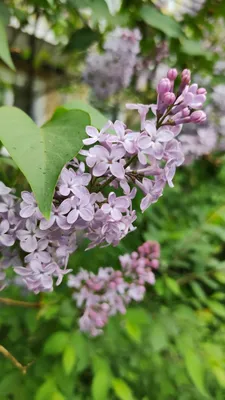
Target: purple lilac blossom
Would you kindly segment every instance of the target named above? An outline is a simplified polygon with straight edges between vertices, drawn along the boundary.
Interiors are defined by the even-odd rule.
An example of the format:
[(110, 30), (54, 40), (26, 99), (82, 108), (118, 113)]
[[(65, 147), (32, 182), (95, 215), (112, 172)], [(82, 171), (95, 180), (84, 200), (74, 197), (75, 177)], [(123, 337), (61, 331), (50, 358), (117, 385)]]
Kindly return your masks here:
[[(136, 211), (131, 207), (138, 188), (143, 194), (140, 206), (143, 213), (152, 203), (157, 202), (167, 184), (172, 187), (176, 169), (185, 161), (181, 143), (178, 139), (183, 124), (194, 122), (198, 123), (205, 120), (205, 113), (200, 109), (206, 99), (206, 90), (191, 83), (191, 75), (189, 70), (184, 70), (181, 75), (181, 81), (177, 91), (174, 91), (174, 82), (178, 74), (174, 68), (167, 72), (167, 77), (160, 79), (157, 90), (157, 104), (146, 105), (138, 104), (128, 104), (127, 108), (132, 112), (138, 112), (140, 117), (140, 129), (135, 131), (131, 130), (121, 121), (109, 122), (99, 131), (94, 127), (86, 127), (87, 134), (91, 141), (83, 140), (88, 147), (81, 150), (77, 158), (72, 160), (63, 168), (55, 190), (50, 218), (46, 220), (41, 213), (32, 193), (22, 191), (21, 200), (16, 197), (11, 190), (2, 183), (0, 187), (0, 245), (2, 249), (16, 249), (23, 254), (21, 264), (12, 265), (16, 273), (21, 276), (29, 289), (35, 293), (53, 291), (54, 281), (58, 286), (65, 275), (71, 271), (67, 268), (69, 257), (77, 248), (77, 235), (85, 237), (89, 240), (88, 249), (98, 246), (117, 245), (127, 234), (135, 229)], [(133, 284), (129, 294), (137, 299), (142, 296), (143, 287), (137, 289)], [(151, 109), (154, 119), (148, 120), (148, 114)], [(5, 272), (1, 270), (1, 281), (5, 281)], [(80, 156), (84, 156), (84, 161), (79, 161)], [(106, 186), (109, 194), (105, 194)]]
[(92, 336), (97, 336), (101, 334), (110, 317), (118, 313), (125, 314), (128, 304), (133, 300), (139, 302), (143, 300), (146, 290), (145, 284), (153, 285), (155, 282), (155, 272), (159, 267), (160, 247), (157, 242), (149, 241), (139, 247), (137, 251), (119, 257), (121, 270), (115, 270), (111, 267), (101, 268), (100, 267), (97, 274), (81, 269), (76, 275), (70, 274), (68, 278), (68, 286), (74, 291), (72, 296), (76, 303), (77, 307), (82, 310), (82, 315), (79, 320), (80, 331), (88, 333)]
[[(100, 54), (93, 51), (86, 57), (86, 66), (83, 77), (86, 83), (91, 86), (96, 96), (100, 99), (105, 99), (118, 92), (122, 89), (128, 87), (131, 81), (137, 61), (137, 55), (140, 51), (139, 44), (141, 37), (140, 31), (138, 29), (130, 30), (126, 28), (116, 28), (115, 30), (107, 35), (106, 40), (103, 47), (106, 53)], [(87, 139), (86, 144), (94, 143), (91, 139)]]
[(224, 95), (225, 85), (221, 84), (213, 87), (211, 97), (211, 103), (206, 108), (207, 117), (207, 121), (203, 122), (198, 125), (192, 123), (185, 126), (182, 133), (178, 139), (180, 141), (185, 157), (185, 163), (187, 164), (191, 163), (195, 159), (200, 157), (203, 155), (207, 155), (215, 151), (225, 151), (225, 119), (224, 115), (225, 109)]
[(206, 0), (176, 0), (172, 1), (164, 0), (154, 0), (155, 5), (161, 9), (168, 14), (170, 14), (178, 20), (182, 20), (186, 14), (192, 17), (199, 13), (199, 12), (203, 7), (205, 3)]

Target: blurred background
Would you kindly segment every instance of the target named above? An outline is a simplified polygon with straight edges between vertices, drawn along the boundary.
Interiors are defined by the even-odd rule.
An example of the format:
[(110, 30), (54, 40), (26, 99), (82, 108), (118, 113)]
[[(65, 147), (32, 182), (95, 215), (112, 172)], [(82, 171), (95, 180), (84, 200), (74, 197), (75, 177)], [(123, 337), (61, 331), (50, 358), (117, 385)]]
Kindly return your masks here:
[[(89, 103), (111, 120), (122, 119), (135, 129), (138, 119), (135, 112), (125, 113), (125, 102), (149, 104), (156, 101), (155, 87), (170, 67), (191, 69), (194, 81), (207, 88), (208, 96), (206, 109), (208, 121), (197, 128), (189, 126), (183, 130), (181, 139), (186, 158), (183, 166), (179, 168), (174, 181), (175, 187), (166, 189), (162, 198), (143, 214), (138, 210), (137, 230), (132, 233), (116, 248), (94, 249), (84, 253), (84, 242), (70, 259), (70, 266), (76, 273), (80, 267), (96, 272), (100, 266), (119, 267), (118, 256), (133, 251), (146, 240), (157, 240), (161, 247), (160, 267), (156, 275), (156, 284), (149, 289), (143, 303), (131, 305), (124, 316), (112, 317), (103, 335), (97, 338), (91, 338), (79, 332), (77, 321), (79, 315), (65, 281), (54, 293), (35, 296), (29, 294), (16, 282), (1, 292), (1, 297), (30, 301), (42, 300), (43, 306), (40, 310), (0, 305), (0, 342), (24, 365), (32, 362), (25, 376), (0, 354), (0, 400), (184, 400), (225, 399), (225, 116), (225, 2), (221, 0), (45, 0), (0, 0), (0, 105), (15, 105), (28, 113), (39, 126), (50, 118), (57, 106), (77, 107), (84, 102)], [(25, 188), (26, 184), (22, 175), (2, 147), (0, 159), (0, 180), (10, 187)], [(131, 35), (131, 44), (123, 40), (127, 35)], [(140, 198), (137, 197), (135, 209), (139, 210)]]

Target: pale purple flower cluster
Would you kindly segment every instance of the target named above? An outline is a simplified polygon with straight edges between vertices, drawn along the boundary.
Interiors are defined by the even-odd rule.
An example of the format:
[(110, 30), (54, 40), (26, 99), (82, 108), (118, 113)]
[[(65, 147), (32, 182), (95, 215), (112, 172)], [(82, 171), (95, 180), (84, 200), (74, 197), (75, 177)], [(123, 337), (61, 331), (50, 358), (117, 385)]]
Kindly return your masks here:
[(0, 252), (2, 255), (0, 262), (0, 291), (4, 289), (7, 285), (6, 273), (6, 269), (13, 265), (20, 265), (20, 261), (16, 250), (11, 251), (11, 246), (13, 246), (16, 240), (15, 233), (19, 223), (18, 212), (19, 208), (17, 199), (15, 195), (13, 194), (13, 190), (5, 186), (3, 182), (0, 182)]
[(170, 14), (174, 16), (176, 19), (181, 20), (183, 19), (185, 15), (194, 16), (199, 13), (199, 12), (203, 7), (205, 3), (206, 0), (176, 0), (172, 1), (164, 0), (154, 0), (154, 3), (165, 12)]
[(80, 330), (88, 333), (92, 336), (96, 336), (102, 333), (105, 325), (108, 323), (109, 317), (118, 313), (125, 314), (127, 305), (133, 300), (138, 302), (143, 300), (146, 290), (145, 284), (153, 285), (155, 282), (155, 275), (153, 271), (159, 269), (160, 245), (156, 242), (148, 241), (139, 247), (137, 251), (119, 257), (120, 264), (122, 269), (117, 271), (110, 267), (100, 268), (97, 274), (82, 269), (75, 275), (69, 275), (68, 286), (74, 290), (73, 294), (73, 298), (76, 302), (78, 308), (82, 309), (82, 315), (79, 321)]
[[(0, 209), (0, 244), (3, 249), (12, 247), (19, 250), (23, 257), (23, 263), (14, 265), (14, 271), (22, 277), (28, 288), (35, 293), (52, 291), (55, 278), (56, 286), (60, 284), (64, 275), (71, 271), (67, 267), (69, 257), (76, 249), (76, 239), (78, 231), (89, 239), (89, 249), (96, 246), (117, 245), (127, 234), (135, 229), (133, 223), (136, 219), (136, 211), (132, 209), (132, 203), (138, 188), (144, 194), (139, 208), (144, 211), (161, 196), (166, 183), (172, 186), (176, 168), (182, 164), (184, 157), (180, 144), (176, 137), (185, 123), (205, 121), (204, 111), (199, 110), (206, 99), (205, 90), (194, 84), (190, 85), (190, 70), (183, 70), (179, 88), (174, 92), (174, 83), (178, 74), (174, 68), (158, 84), (158, 96), (156, 105), (127, 104), (127, 109), (138, 111), (140, 118), (140, 131), (132, 131), (121, 121), (109, 122), (99, 131), (93, 126), (86, 126), (87, 138), (82, 141), (86, 147), (80, 151), (79, 157), (84, 156), (84, 161), (74, 159), (63, 168), (55, 191), (50, 218), (46, 220), (41, 213), (32, 193), (22, 192), (22, 200), (17, 200), (10, 189), (3, 184), (0, 185), (1, 196)], [(156, 118), (148, 121), (147, 116), (151, 108)], [(3, 280), (6, 272), (2, 272)]]
[(194, 124), (186, 125), (182, 133), (179, 137), (179, 139), (182, 145), (182, 149), (185, 155), (185, 163), (190, 163), (195, 159), (203, 155), (207, 155), (215, 151), (225, 151), (225, 119), (224, 115), (225, 109), (224, 95), (225, 85), (221, 84), (213, 87), (211, 97), (211, 104), (206, 107), (207, 117), (207, 121), (197, 127)]
[(109, 33), (103, 46), (105, 51), (102, 55), (93, 51), (87, 56), (86, 63), (86, 67), (83, 75), (85, 82), (91, 86), (96, 96), (100, 99), (105, 99), (118, 92), (122, 89), (128, 87), (132, 78), (137, 60), (137, 55), (140, 51), (139, 44), (141, 37), (140, 33), (138, 29), (130, 30), (128, 29), (116, 28), (113, 32)]

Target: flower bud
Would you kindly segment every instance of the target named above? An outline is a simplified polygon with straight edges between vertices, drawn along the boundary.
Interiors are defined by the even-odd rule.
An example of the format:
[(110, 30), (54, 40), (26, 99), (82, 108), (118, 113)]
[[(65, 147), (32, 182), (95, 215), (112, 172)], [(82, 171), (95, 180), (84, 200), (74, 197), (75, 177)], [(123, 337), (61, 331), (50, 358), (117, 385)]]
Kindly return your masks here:
[(173, 81), (177, 78), (178, 74), (177, 70), (174, 68), (170, 69), (169, 70), (167, 73), (167, 78), (172, 81)]
[(166, 92), (163, 96), (163, 100), (165, 104), (170, 105), (172, 105), (176, 99), (176, 97), (174, 93), (170, 92)]
[(194, 111), (191, 115), (191, 122), (196, 123), (200, 123), (205, 122), (207, 117), (206, 116), (205, 112), (201, 111), (203, 110), (197, 110), (199, 111)]
[(161, 79), (158, 85), (158, 86), (157, 90), (159, 94), (163, 94), (170, 91), (171, 87), (171, 83), (169, 79), (168, 78), (165, 78)]
[(185, 68), (182, 72), (182, 84), (184, 84), (188, 85), (190, 83), (191, 79), (191, 74), (190, 70), (186, 69)]
[(182, 112), (182, 117), (186, 117), (190, 115), (190, 109), (187, 107), (183, 109)]

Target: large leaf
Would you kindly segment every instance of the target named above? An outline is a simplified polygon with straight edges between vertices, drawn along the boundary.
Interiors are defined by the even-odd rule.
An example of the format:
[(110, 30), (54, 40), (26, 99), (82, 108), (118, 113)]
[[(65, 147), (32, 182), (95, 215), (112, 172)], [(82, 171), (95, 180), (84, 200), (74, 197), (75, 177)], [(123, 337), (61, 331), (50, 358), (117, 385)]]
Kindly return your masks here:
[(107, 361), (103, 360), (99, 360), (96, 364), (94, 369), (95, 371), (91, 389), (92, 393), (93, 400), (105, 400), (109, 398), (108, 394), (111, 386), (112, 377), (111, 376), (111, 372)]
[(207, 396), (207, 393), (204, 384), (204, 365), (201, 360), (196, 353), (195, 350), (185, 346), (183, 350), (184, 354), (185, 364), (188, 372), (192, 380), (196, 387), (202, 395)]
[(140, 13), (140, 15), (143, 20), (149, 25), (163, 32), (170, 37), (171, 37), (175, 38), (180, 36), (181, 34), (181, 29), (179, 23), (177, 22), (172, 18), (166, 15), (164, 15), (154, 7), (149, 5), (145, 5), (141, 8)]
[(131, 390), (127, 383), (123, 380), (118, 378), (114, 378), (116, 379), (113, 379), (113, 387), (115, 394), (119, 400), (134, 400), (134, 398)]
[(47, 219), (50, 214), (52, 201), (54, 190), (56, 184), (61, 170), (64, 165), (78, 153), (82, 146), (82, 141), (85, 136), (85, 127), (90, 124), (90, 119), (88, 114), (83, 111), (77, 110), (72, 110), (68, 111), (63, 109), (59, 112), (46, 124), (40, 128), (22, 111), (14, 107), (1, 107), (0, 112), (1, 128), (0, 139), (12, 157), (27, 179), (33, 191), (41, 211)]
[(70, 38), (68, 43), (65, 49), (66, 52), (70, 52), (79, 50), (80, 51), (86, 51), (87, 48), (94, 42), (99, 40), (99, 33), (95, 31), (94, 31), (88, 27), (84, 27), (74, 32)]
[(107, 118), (96, 109), (88, 104), (84, 102), (77, 100), (74, 101), (67, 104), (63, 105), (64, 108), (69, 110), (74, 109), (78, 109), (84, 111), (88, 113), (91, 119), (91, 124), (97, 128), (100, 129), (107, 123)]
[(15, 71), (15, 67), (12, 60), (8, 45), (7, 37), (3, 19), (0, 18), (0, 59), (2, 59), (8, 66), (10, 68)]

